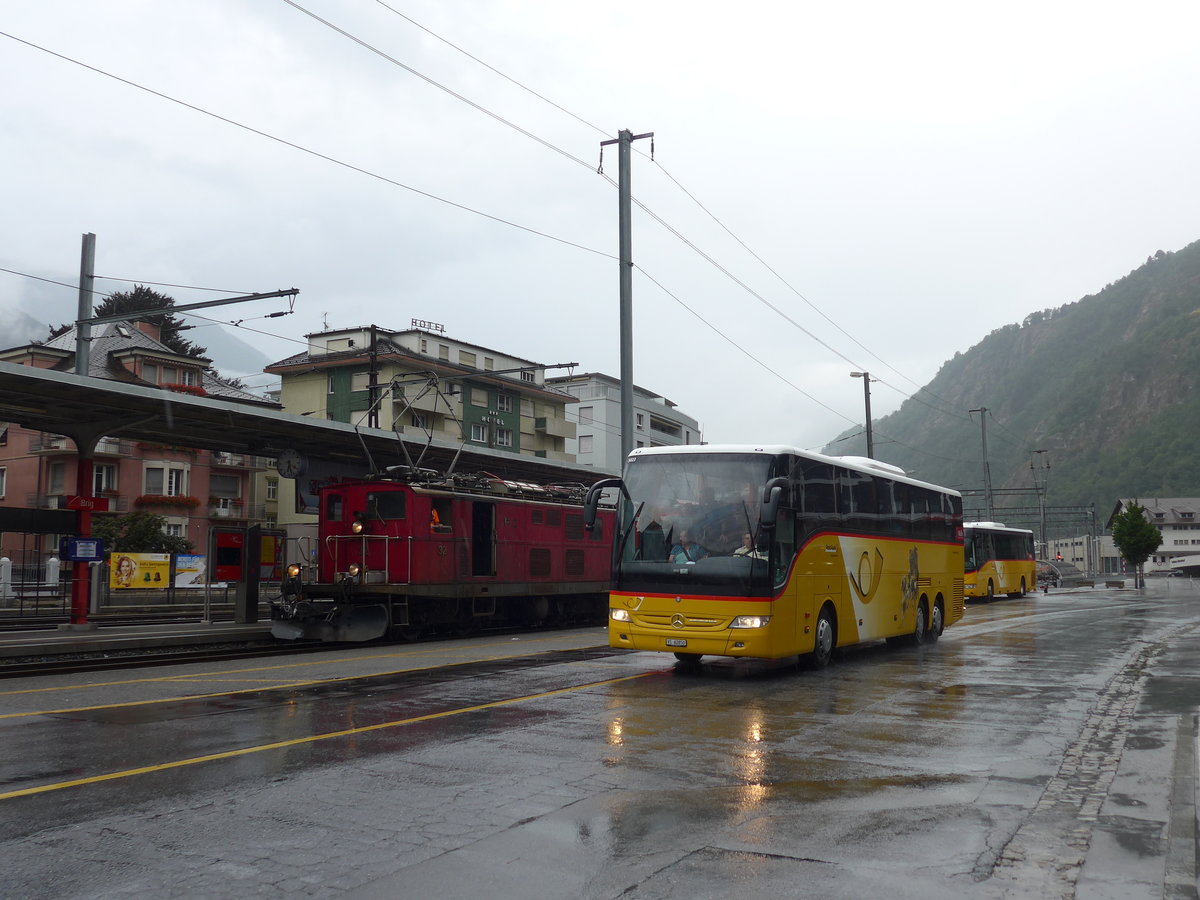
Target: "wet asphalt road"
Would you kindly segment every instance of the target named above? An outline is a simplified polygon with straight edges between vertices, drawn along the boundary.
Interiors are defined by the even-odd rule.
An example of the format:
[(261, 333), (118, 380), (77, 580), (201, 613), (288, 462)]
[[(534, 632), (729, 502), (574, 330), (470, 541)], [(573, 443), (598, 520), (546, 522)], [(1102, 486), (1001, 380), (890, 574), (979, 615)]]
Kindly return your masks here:
[(1143, 591), (1069, 591), (976, 605), (931, 648), (868, 647), (847, 652), (827, 671), (797, 671), (794, 665), (710, 659), (699, 671), (677, 668), (672, 657), (607, 650), (602, 629), (393, 647), (354, 648), (313, 656), (6, 681), (0, 694), (0, 881), (4, 897), (195, 897), (702, 898), (734, 895), (849, 898), (1196, 897), (1197, 718), (1200, 713), (1200, 593), (1192, 583), (1162, 580)]

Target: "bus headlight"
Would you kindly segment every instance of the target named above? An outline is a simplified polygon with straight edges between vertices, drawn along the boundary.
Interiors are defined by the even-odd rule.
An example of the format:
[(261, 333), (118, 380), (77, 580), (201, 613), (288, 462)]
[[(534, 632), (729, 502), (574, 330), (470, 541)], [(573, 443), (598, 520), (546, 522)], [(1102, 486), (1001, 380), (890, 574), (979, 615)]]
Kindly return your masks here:
[(764, 627), (770, 622), (771, 616), (746, 615), (735, 617), (731, 624), (731, 628), (739, 629), (758, 628)]
[(627, 622), (631, 621), (631, 616), (629, 611), (625, 609), (615, 608), (610, 608), (610, 616), (611, 620), (621, 622)]

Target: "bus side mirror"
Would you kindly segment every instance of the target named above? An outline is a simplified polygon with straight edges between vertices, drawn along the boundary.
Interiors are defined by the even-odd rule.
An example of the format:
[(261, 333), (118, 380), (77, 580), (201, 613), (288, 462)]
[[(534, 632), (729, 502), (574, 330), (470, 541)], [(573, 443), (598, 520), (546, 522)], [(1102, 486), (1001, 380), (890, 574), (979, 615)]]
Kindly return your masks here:
[(600, 498), (605, 488), (619, 487), (624, 488), (623, 480), (619, 478), (607, 478), (596, 482), (589, 488), (584, 503), (584, 529), (589, 532), (594, 529)]
[(779, 507), (782, 501), (784, 490), (789, 480), (785, 477), (777, 477), (770, 480), (764, 487), (759, 519), (761, 526), (766, 529), (770, 529), (775, 526)]

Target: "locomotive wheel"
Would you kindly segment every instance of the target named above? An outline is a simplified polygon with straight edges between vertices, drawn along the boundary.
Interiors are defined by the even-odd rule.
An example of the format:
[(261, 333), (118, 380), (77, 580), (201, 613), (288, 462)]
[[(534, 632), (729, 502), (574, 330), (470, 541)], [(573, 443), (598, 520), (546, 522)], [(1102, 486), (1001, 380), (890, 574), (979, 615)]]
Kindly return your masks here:
[(427, 631), (426, 627), (421, 625), (405, 625), (396, 627), (395, 632), (400, 639), (407, 642), (415, 642), (421, 640), (425, 635)]
[(472, 612), (469, 606), (464, 610), (460, 610), (457, 619), (450, 628), (455, 636), (466, 636), (475, 633), (479, 628), (479, 622)]

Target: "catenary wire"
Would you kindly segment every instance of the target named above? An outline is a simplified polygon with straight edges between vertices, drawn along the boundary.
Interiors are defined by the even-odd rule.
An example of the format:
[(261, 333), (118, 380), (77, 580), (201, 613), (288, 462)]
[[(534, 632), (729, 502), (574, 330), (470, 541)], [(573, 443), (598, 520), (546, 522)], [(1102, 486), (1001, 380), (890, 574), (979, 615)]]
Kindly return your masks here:
[[(90, 70), (172, 102), (282, 144), (360, 173), (447, 204), (464, 211), (473, 213), (515, 228), (612, 259), (611, 255), (547, 233), (492, 215), (421, 190), (311, 149), (204, 109), (94, 67), (8, 33), (0, 31), (0, 36), (4, 36), (54, 56), (68, 62), (74, 63)], [(784, 314), (763, 298), (751, 290), (735, 277), (689, 241), (679, 232), (639, 202), (639, 207), (643, 209), (670, 232), (675, 235), (712, 264), (717, 266), (725, 274), (774, 310), (811, 338), (852, 365), (857, 364)], [(590, 165), (553, 146), (520, 128), (449, 90), (450, 93), (479, 110), (486, 113), (535, 140), (590, 168)], [(385, 54), (380, 54), (394, 63), (444, 90), (448, 90)], [(370, 46), (318, 17), (312, 17), (316, 19), (375, 52)], [(309, 12), (290, 0), (283, 0), (298, 10), (312, 16)], [(906, 396), (905, 392), (881, 379), (877, 379), (882, 383)], [(802, 394), (819, 403), (805, 392), (797, 388)], [(854, 421), (840, 413), (836, 413), (849, 421)], [(258, 332), (265, 334), (269, 332)]]
[(420, 189), (329, 155), (320, 152), (213, 112), (98, 68), (7, 32), (0, 31), (0, 35), (93, 72), (217, 120), (322, 160), (474, 215), (562, 244), (609, 259), (616, 259), (612, 254), (571, 241), (468, 206)]
[[(660, 161), (650, 157), (656, 168), (701, 210), (769, 272), (794, 294), (841, 333), (873, 358), (900, 377), (917, 387), (919, 392), (925, 393), (946, 405), (946, 409), (941, 411), (963, 418), (960, 414), (955, 413), (956, 405), (916, 382), (884, 360), (842, 327), (789, 282), (715, 215), (689, 190), (665, 168)], [(600, 134), (608, 135), (603, 129), (510, 76), (381, 0), (375, 0), (379, 5), (500, 77)], [(655, 216), (661, 224), (713, 265), (721, 268), (708, 256)], [(906, 397), (913, 396), (881, 379), (877, 380)], [(774, 311), (780, 312), (751, 290), (750, 292)], [(802, 328), (805, 334), (832, 350), (808, 331)], [(639, 202), (639, 207), (654, 217), (652, 212)], [(788, 317), (783, 317), (795, 325)], [(855, 363), (850, 364), (865, 368)]]

